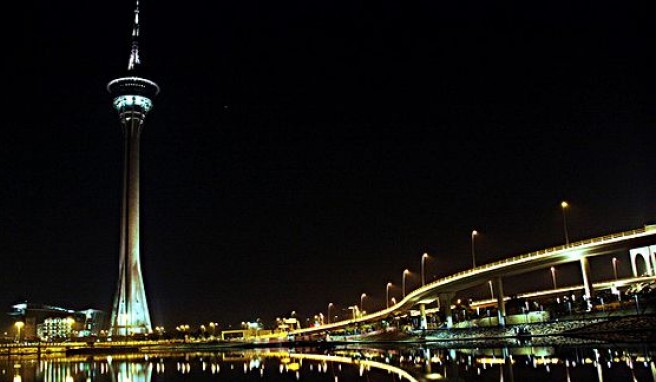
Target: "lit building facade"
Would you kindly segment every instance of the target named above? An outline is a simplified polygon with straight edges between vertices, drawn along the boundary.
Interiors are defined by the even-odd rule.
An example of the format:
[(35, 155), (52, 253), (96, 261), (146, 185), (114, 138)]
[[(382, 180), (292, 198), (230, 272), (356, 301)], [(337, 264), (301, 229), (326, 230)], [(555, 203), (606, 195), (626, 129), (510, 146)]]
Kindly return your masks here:
[(105, 312), (96, 309), (74, 310), (50, 305), (22, 302), (12, 306), (12, 311), (8, 313), (17, 322), (22, 322), (21, 328), (18, 340), (33, 341), (31, 340), (54, 341), (77, 337), (89, 337), (102, 335), (101, 331), (105, 324)]

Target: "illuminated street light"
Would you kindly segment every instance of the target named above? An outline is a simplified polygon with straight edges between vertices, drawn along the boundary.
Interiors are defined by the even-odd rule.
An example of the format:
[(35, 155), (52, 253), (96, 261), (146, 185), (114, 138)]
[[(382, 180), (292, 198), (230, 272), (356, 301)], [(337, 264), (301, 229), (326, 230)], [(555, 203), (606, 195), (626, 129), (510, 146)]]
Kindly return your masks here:
[(367, 297), (366, 293), (362, 293), (361, 296), (361, 301), (360, 308), (361, 312), (364, 312), (364, 308), (363, 304), (364, 302), (364, 298)]
[(422, 286), (426, 285), (425, 284), (425, 260), (430, 256), (426, 253), (425, 252), (422, 256), (421, 261), (421, 278)]
[(357, 306), (349, 306), (348, 309), (351, 310), (352, 310), (353, 316), (353, 320), (357, 319), (356, 318), (356, 312), (358, 308)]
[(396, 305), (397, 303), (397, 299), (396, 301), (395, 297), (392, 297), (390, 300), (393, 305)]
[(475, 268), (476, 267), (475, 248), (475, 238), (478, 234), (479, 233), (475, 230), (473, 230), (471, 234), (471, 239), (472, 257), (473, 267), (471, 268)]
[(386, 288), (386, 307), (389, 308), (389, 300), (390, 302), (389, 295), (389, 291), (393, 284), (390, 282), (388, 282)]
[(552, 266), (550, 269), (552, 278), (553, 286), (554, 291), (556, 289), (557, 289), (556, 275), (556, 271), (555, 267)]
[(616, 257), (614, 257), (612, 258), (612, 262), (614, 278), (617, 282), (618, 279), (617, 266), (617, 261), (618, 261)]
[(405, 269), (403, 273), (402, 282), (402, 294), (403, 298), (405, 298), (406, 292), (406, 275), (407, 275), (411, 272), (407, 269)]
[(563, 216), (563, 226), (566, 244), (567, 245), (569, 245), (569, 238), (567, 224), (566, 214), (566, 210), (569, 206), (569, 205), (566, 201), (562, 201), (561, 203), (561, 207)]
[(16, 321), (14, 325), (15, 325), (17, 331), (16, 338), (16, 342), (20, 342), (20, 334), (21, 330), (24, 326), (24, 322), (20, 321)]
[(330, 322), (331, 313), (331, 309), (334, 305), (333, 303), (329, 303), (328, 305), (328, 309), (327, 320), (329, 324)]

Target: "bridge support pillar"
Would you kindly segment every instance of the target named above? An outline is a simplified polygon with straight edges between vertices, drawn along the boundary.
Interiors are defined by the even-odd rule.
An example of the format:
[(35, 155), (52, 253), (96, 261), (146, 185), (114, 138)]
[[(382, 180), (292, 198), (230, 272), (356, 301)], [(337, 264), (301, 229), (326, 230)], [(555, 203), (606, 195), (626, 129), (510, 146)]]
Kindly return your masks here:
[(439, 299), (442, 300), (442, 305), (444, 308), (446, 324), (447, 329), (451, 329), (453, 326), (453, 321), (451, 304), (452, 300), (455, 295), (456, 294), (452, 292), (447, 292), (449, 293), (444, 293), (439, 296)]
[(498, 317), (498, 325), (501, 327), (505, 327), (506, 310), (505, 305), (505, 296), (503, 288), (503, 282), (501, 277), (496, 277), (493, 281), (493, 287), (497, 299)]
[(422, 330), (426, 330), (427, 328), (427, 321), (425, 304), (419, 304), (420, 312), (420, 318), (419, 329)]
[(591, 286), (591, 273), (590, 268), (589, 261), (587, 257), (582, 257), (580, 260), (581, 269), (584, 288), (584, 293), (585, 297), (588, 301), (590, 305), (590, 300), (593, 296), (593, 290)]

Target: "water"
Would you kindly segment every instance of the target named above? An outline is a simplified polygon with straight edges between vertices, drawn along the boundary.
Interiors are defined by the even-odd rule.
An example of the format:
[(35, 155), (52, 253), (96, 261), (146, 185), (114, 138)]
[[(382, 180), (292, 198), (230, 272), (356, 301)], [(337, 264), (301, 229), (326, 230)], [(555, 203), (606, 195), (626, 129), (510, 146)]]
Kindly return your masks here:
[(420, 347), (392, 345), (386, 347), (352, 346), (323, 350), (308, 348), (239, 350), (208, 352), (166, 352), (104, 356), (57, 356), (53, 355), (10, 357), (0, 358), (0, 381), (21, 382), (107, 382), (258, 381), (324, 381), (328, 382), (381, 381), (474, 381), (478, 382), (553, 381), (576, 382), (586, 381), (613, 382), (656, 382), (655, 348), (646, 346), (629, 348), (625, 347), (564, 347), (536, 346), (524, 347), (444, 349), (431, 344)]

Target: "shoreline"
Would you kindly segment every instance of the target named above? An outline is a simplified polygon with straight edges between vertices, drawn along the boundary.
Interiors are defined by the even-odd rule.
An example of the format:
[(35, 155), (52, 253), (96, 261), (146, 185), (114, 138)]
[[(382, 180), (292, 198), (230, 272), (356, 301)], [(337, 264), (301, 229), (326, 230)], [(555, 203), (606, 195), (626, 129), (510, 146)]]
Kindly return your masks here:
[(368, 334), (341, 340), (336, 336), (331, 340), (306, 338), (293, 341), (239, 341), (207, 342), (199, 341), (182, 342), (178, 340), (164, 341), (143, 341), (54, 343), (0, 344), (0, 356), (43, 355), (59, 354), (72, 355), (104, 355), (172, 351), (176, 352), (197, 351), (226, 351), (244, 349), (311, 347), (320, 348), (332, 348), (344, 346), (390, 345), (401, 346), (423, 345), (428, 344), (432, 346), (458, 348), (462, 347), (527, 346), (535, 345), (548, 346), (595, 344), (599, 345), (623, 343), (628, 344), (656, 344), (656, 315), (644, 315), (640, 316), (627, 316), (611, 320), (565, 321), (525, 325), (527, 332), (523, 334), (516, 333), (519, 326), (500, 328), (482, 328), (442, 329), (402, 333), (397, 331)]

